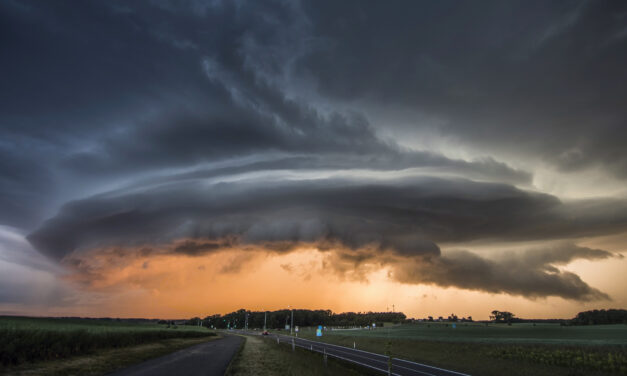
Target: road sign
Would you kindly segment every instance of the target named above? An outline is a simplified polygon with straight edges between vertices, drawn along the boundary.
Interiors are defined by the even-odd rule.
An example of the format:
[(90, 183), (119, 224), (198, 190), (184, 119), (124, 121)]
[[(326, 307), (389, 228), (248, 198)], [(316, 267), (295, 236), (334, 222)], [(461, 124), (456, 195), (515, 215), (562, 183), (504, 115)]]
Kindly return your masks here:
[(316, 336), (321, 337), (322, 335), (322, 327), (323, 326), (319, 325), (316, 331)]

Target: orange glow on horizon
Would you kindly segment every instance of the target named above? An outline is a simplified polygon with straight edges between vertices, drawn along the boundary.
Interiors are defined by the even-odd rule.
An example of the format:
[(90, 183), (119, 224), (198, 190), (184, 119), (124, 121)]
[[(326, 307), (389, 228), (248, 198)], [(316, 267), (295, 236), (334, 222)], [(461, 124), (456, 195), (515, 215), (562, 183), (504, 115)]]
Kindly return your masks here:
[[(493, 308), (512, 311), (520, 317), (571, 317), (581, 310), (613, 306), (618, 302), (578, 302), (555, 298), (531, 300), (521, 297), (434, 286), (403, 284), (393, 280), (384, 264), (366, 264), (349, 273), (341, 273), (329, 264), (335, 262), (333, 254), (312, 248), (303, 247), (286, 253), (251, 250), (232, 249), (196, 256), (169, 253), (144, 255), (140, 252), (93, 252), (80, 255), (80, 259), (66, 260), (71, 270), (65, 277), (67, 283), (79, 289), (80, 303), (65, 309), (50, 310), (47, 315), (72, 315), (98, 317), (182, 318), (230, 312), (242, 308), (253, 310), (279, 310), (289, 306), (308, 309), (330, 309), (335, 312), (354, 311), (384, 311), (393, 307), (411, 317), (444, 316), (454, 313), (460, 316), (471, 316), (475, 319), (486, 319)], [(583, 274), (592, 270), (579, 262), (577, 271)]]

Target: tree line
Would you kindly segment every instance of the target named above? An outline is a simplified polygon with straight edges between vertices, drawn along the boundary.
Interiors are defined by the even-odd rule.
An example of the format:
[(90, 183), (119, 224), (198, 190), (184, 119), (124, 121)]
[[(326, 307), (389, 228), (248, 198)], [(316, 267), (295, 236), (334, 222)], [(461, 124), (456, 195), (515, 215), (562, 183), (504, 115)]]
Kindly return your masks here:
[(591, 310), (578, 313), (576, 317), (571, 320), (569, 324), (576, 325), (591, 325), (614, 324), (627, 324), (627, 310), (621, 309), (610, 309), (606, 310), (603, 309), (599, 310)]
[[(316, 310), (294, 309), (294, 326), (324, 326), (343, 327), (370, 326), (375, 323), (377, 327), (382, 327), (385, 322), (400, 323), (414, 322), (414, 318), (409, 320), (403, 312), (353, 312), (335, 313), (330, 310)], [(189, 320), (177, 321), (160, 320), (159, 324), (180, 324), (210, 327), (221, 329), (228, 328), (243, 328), (248, 320), (248, 328), (264, 328), (264, 315), (267, 329), (283, 328), (291, 323), (292, 311), (288, 309), (273, 311), (250, 311), (241, 309), (224, 315), (216, 314), (207, 316), (203, 319), (196, 317)], [(492, 310), (489, 320), (496, 323), (505, 323), (510, 325), (514, 323), (558, 323), (562, 325), (592, 325), (615, 324), (627, 324), (627, 309), (602, 309), (600, 310), (592, 310), (578, 313), (574, 319), (523, 319), (508, 311)], [(431, 315), (423, 321), (473, 322), (472, 317), (458, 317), (455, 313), (445, 318), (441, 316), (435, 319)]]
[(535, 323), (559, 323), (562, 325), (594, 325), (617, 324), (627, 324), (627, 310), (623, 309), (606, 309), (596, 310), (597, 309), (580, 312), (572, 319), (523, 319), (515, 317), (511, 312), (495, 310), (491, 312), (490, 320), (497, 323), (506, 323), (511, 325), (513, 323), (524, 323), (528, 322)]
[[(353, 312), (335, 313), (330, 310), (317, 310), (293, 309), (294, 326), (316, 326), (321, 325), (325, 326), (342, 327), (367, 326), (374, 324), (379, 327), (384, 325), (385, 322), (390, 322), (397, 323), (402, 322), (406, 319), (406, 315), (401, 312)], [(292, 310), (285, 309), (274, 311), (250, 311), (242, 309), (223, 315), (218, 314), (210, 315), (201, 320), (200, 318), (194, 318), (188, 321), (188, 325), (198, 325), (199, 319), (203, 326), (223, 329), (228, 327), (235, 328), (243, 328), (248, 320), (248, 328), (264, 328), (264, 317), (265, 315), (266, 328), (271, 329), (283, 328), (287, 325), (291, 325)]]

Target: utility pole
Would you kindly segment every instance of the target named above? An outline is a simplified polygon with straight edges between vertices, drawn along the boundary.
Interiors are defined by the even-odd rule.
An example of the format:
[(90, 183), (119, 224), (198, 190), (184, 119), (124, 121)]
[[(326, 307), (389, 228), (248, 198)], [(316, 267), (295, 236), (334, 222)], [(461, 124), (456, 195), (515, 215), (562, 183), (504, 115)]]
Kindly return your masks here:
[(264, 331), (268, 330), (266, 328), (266, 321), (267, 311), (265, 311), (264, 314)]
[[(293, 324), (294, 326), (293, 321), (294, 321), (293, 318), (293, 309), (291, 309), (291, 320), (290, 331), (290, 335), (293, 335), (293, 329), (294, 331)], [(288, 307), (289, 309), (289, 306)]]

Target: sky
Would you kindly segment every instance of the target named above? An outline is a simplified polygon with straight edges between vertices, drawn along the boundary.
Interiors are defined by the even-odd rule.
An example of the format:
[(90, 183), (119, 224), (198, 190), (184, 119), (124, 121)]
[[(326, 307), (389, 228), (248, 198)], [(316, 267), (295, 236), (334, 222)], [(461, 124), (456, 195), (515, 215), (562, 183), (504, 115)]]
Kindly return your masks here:
[(568, 318), (585, 309), (627, 307), (627, 125), (627, 3), (620, 1), (238, 1), (5, 1), (0, 7), (0, 314), (62, 316), (179, 318), (231, 312), (237, 309), (270, 310), (290, 307), (344, 311), (402, 311), (412, 318), (452, 314), (485, 320), (494, 308), (530, 318)]

